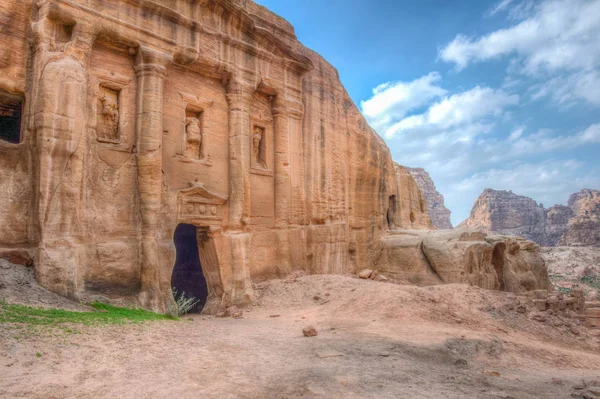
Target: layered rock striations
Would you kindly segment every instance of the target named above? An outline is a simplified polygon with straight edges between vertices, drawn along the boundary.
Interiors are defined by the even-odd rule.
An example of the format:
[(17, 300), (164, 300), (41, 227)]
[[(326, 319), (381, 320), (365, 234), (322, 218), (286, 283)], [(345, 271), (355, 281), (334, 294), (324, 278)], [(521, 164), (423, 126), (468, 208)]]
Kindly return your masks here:
[(397, 230), (383, 237), (383, 252), (374, 267), (393, 281), (421, 285), (460, 283), (477, 286), (488, 289), (515, 292), (522, 292), (538, 289), (551, 289), (544, 261), (540, 257), (537, 244), (519, 237), (500, 235), (489, 235), (476, 230), (453, 229), (425, 231), (413, 230)]
[[(408, 170), (395, 165), (383, 140), (371, 129), (342, 86), (336, 69), (297, 41), (292, 25), (252, 1), (238, 0), (136, 2), (93, 0), (2, 1), (0, 25), (0, 96), (3, 126), (12, 126), (11, 132), (0, 131), (0, 220), (0, 250), (23, 251), (34, 256), (36, 281), (55, 293), (81, 300), (97, 297), (131, 300), (153, 310), (164, 311), (173, 303), (172, 289), (196, 289), (207, 313), (232, 305), (246, 305), (253, 301), (252, 281), (286, 275), (298, 268), (310, 273), (348, 274), (379, 263), (396, 238), (395, 229), (431, 229), (424, 200)], [(494, 285), (473, 279), (463, 281), (486, 287)], [(494, 272), (488, 267), (479, 272), (493, 280)], [(401, 267), (386, 261), (391, 269)]]
[(475, 202), (470, 215), (459, 227), (466, 228), (475, 228), (490, 232), (498, 232), (521, 236), (536, 242), (541, 245), (546, 246), (566, 245), (570, 246), (581, 245), (600, 246), (600, 191), (587, 189), (581, 191), (571, 196), (567, 206), (559, 205), (546, 209), (541, 204), (537, 204), (533, 199), (515, 194), (509, 191), (486, 189)]
[(422, 168), (407, 168), (415, 180), (425, 199), (427, 207), (427, 212), (431, 220), (433, 227), (437, 229), (449, 229), (453, 228), (450, 219), (451, 211), (445, 206), (443, 195), (438, 192), (432, 179), (427, 171)]
[(574, 246), (596, 246), (600, 247), (600, 190), (586, 189), (572, 195), (569, 199), (568, 204), (574, 215), (568, 222), (566, 229), (560, 242), (561, 245)]

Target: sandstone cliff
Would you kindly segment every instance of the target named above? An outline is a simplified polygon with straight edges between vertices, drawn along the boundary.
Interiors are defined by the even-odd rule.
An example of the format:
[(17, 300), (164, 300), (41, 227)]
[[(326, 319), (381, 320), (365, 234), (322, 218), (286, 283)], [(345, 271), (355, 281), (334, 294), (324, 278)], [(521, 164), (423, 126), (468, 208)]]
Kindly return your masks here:
[(594, 190), (586, 189), (572, 195), (568, 201), (568, 205), (571, 209), (574, 215), (568, 222), (566, 229), (560, 242), (561, 245), (574, 246), (600, 246), (600, 190)]
[[(431, 229), (425, 202), (408, 170), (393, 164), (388, 147), (366, 122), (341, 83), (336, 69), (297, 40), (292, 25), (264, 8), (248, 0), (179, 1), (173, 0), (135, 2), (94, 0), (9, 0), (1, 2), (0, 35), (4, 62), (0, 62), (0, 100), (15, 105), (13, 114), (22, 118), (16, 141), (0, 140), (0, 220), (0, 249), (22, 250), (34, 255), (36, 279), (43, 287), (65, 296), (85, 301), (98, 295), (109, 299), (129, 298), (148, 308), (164, 311), (173, 300), (172, 289), (194, 289), (208, 313), (232, 304), (247, 305), (253, 301), (252, 281), (288, 275), (297, 268), (313, 274), (348, 274), (376, 264), (390, 246), (386, 238), (394, 229)], [(463, 281), (488, 287), (495, 286), (476, 279)], [(481, 273), (496, 278), (487, 265)], [(448, 252), (449, 259), (465, 255)]]
[(415, 180), (419, 188), (424, 195), (427, 207), (427, 212), (431, 220), (433, 227), (437, 229), (449, 229), (453, 228), (450, 219), (451, 211), (445, 206), (443, 195), (438, 192), (432, 179), (427, 171), (422, 168), (407, 168)]
[(541, 204), (537, 204), (533, 199), (515, 194), (509, 191), (486, 189), (475, 202), (469, 218), (459, 225), (463, 228), (476, 228), (486, 231), (492, 231), (521, 236), (536, 242), (544, 246), (569, 245), (583, 245), (600, 246), (600, 191), (586, 189), (572, 195), (569, 200), (568, 206), (556, 205), (546, 210)]

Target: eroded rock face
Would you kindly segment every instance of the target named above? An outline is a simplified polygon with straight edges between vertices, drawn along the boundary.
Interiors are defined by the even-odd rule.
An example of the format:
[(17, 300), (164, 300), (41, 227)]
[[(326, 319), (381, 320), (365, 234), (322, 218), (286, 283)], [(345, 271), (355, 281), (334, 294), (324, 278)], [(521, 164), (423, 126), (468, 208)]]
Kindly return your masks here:
[[(391, 228), (414, 229), (432, 229), (433, 227), (427, 211), (427, 207), (425, 198), (412, 175), (409, 168), (394, 163), (396, 182), (398, 189), (398, 200), (391, 203), (396, 203), (400, 206), (393, 212), (391, 212), (388, 218), (391, 223)], [(390, 209), (394, 208), (391, 205)]]
[(560, 244), (570, 246), (587, 246), (600, 246), (600, 191), (587, 189), (571, 195), (568, 205), (575, 215), (569, 220)]
[(1, 3), (0, 50), (0, 98), (22, 99), (22, 128), (16, 144), (0, 139), (0, 220), (0, 248), (21, 249), (35, 253), (36, 281), (54, 292), (77, 299), (97, 297), (137, 299), (142, 306), (164, 312), (172, 302), (173, 269), (198, 266), (203, 270), (198, 291), (206, 294), (205, 312), (213, 312), (253, 302), (252, 281), (283, 276), (297, 270), (322, 274), (352, 274), (376, 264), (388, 244), (385, 239), (391, 230), (402, 228), (431, 228), (424, 199), (407, 169), (394, 165), (385, 142), (371, 129), (342, 86), (335, 68), (298, 42), (291, 24), (251, 1), (239, 0), (141, 2), (92, 0), (8, 0)]
[(438, 192), (432, 179), (427, 171), (422, 168), (407, 168), (415, 180), (425, 199), (427, 207), (427, 212), (431, 220), (433, 227), (437, 229), (449, 229), (453, 228), (450, 219), (451, 211), (445, 207), (443, 195)]
[(469, 218), (459, 225), (459, 228), (475, 228), (487, 231), (500, 232), (513, 235), (522, 236), (537, 242), (544, 242), (546, 234), (546, 222), (545, 209), (530, 198), (518, 195), (510, 191), (487, 189), (476, 199)]
[(397, 231), (384, 237), (384, 250), (375, 268), (396, 282), (426, 285), (453, 283), (465, 283), (483, 288), (513, 292), (522, 292), (538, 289), (550, 289), (551, 285), (544, 262), (539, 253), (537, 244), (516, 236), (488, 235), (477, 230), (464, 230), (457, 229), (433, 231)]
[(569, 200), (568, 206), (556, 205), (546, 210), (541, 204), (537, 204), (533, 199), (515, 194), (509, 191), (486, 189), (475, 202), (470, 215), (459, 227), (481, 229), (488, 232), (492, 231), (522, 236), (545, 246), (567, 245), (574, 246), (582, 245), (595, 246), (600, 246), (600, 191), (586, 189), (572, 195)]

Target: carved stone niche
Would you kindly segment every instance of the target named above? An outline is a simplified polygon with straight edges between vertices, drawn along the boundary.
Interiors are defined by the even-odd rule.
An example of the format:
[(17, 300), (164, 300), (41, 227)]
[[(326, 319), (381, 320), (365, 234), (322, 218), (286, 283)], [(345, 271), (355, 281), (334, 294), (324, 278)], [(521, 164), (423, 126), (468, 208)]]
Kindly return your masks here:
[(187, 93), (180, 93), (182, 98), (185, 111), (185, 115), (183, 121), (183, 137), (181, 154), (188, 160), (197, 161), (210, 166), (212, 163), (209, 151), (209, 134), (207, 133), (206, 116), (207, 110), (212, 106), (213, 102)]
[(178, 223), (187, 223), (199, 226), (212, 226), (221, 225), (223, 214), (223, 204), (227, 201), (227, 197), (213, 192), (206, 189), (202, 183), (190, 182), (190, 188), (179, 191), (178, 208)]
[(272, 168), (273, 134), (273, 118), (271, 112), (271, 97), (259, 93), (254, 95), (250, 110), (250, 168), (250, 173), (269, 176), (273, 176)]
[(112, 143), (120, 144), (120, 131), (119, 124), (120, 118), (119, 95), (119, 91), (118, 90), (101, 85), (99, 88), (97, 108), (97, 128), (96, 132), (98, 141)]

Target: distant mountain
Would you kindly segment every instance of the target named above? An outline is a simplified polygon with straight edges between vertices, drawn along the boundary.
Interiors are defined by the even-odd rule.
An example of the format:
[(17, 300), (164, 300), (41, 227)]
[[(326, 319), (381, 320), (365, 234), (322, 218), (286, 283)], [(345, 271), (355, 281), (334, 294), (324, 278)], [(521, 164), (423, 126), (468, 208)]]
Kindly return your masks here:
[(600, 190), (585, 189), (572, 195), (569, 200), (568, 206), (556, 205), (548, 209), (537, 203), (533, 199), (515, 194), (511, 191), (485, 189), (475, 202), (469, 217), (457, 227), (462, 228), (478, 228), (483, 230), (523, 236), (544, 246), (555, 246), (559, 245), (574, 246), (600, 246)]
[(427, 211), (433, 225), (436, 229), (452, 229), (453, 227), (450, 221), (450, 217), (451, 211), (445, 207), (443, 195), (438, 192), (433, 181), (427, 171), (422, 168), (407, 168), (419, 187), (425, 198)]

